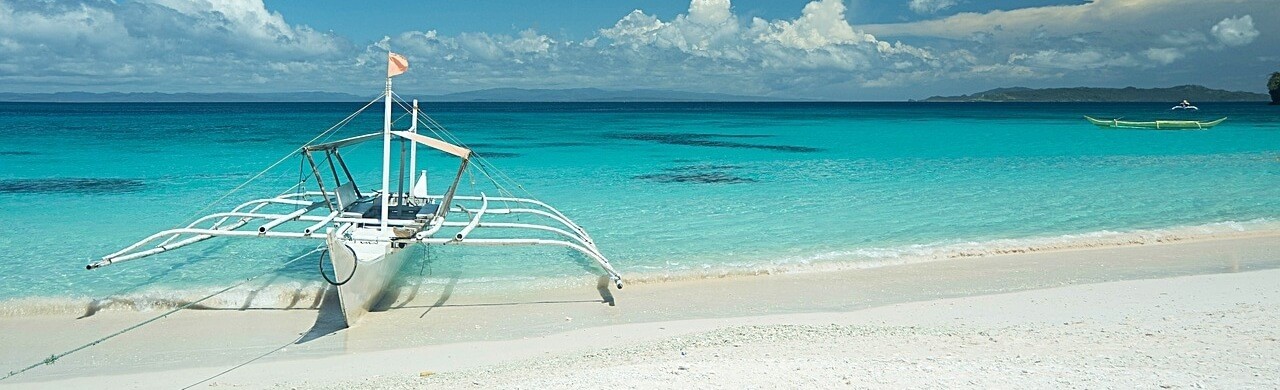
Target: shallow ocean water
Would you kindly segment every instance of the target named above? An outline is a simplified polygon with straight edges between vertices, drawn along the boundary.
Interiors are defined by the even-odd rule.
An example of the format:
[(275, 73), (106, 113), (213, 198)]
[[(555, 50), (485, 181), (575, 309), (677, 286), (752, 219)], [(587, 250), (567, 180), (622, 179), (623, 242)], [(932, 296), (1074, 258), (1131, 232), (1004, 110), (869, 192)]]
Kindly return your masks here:
[[(637, 281), (796, 270), (827, 266), (861, 266), (1016, 249), (1046, 249), (1280, 228), (1280, 109), (1260, 104), (1205, 103), (1197, 113), (1169, 112), (1167, 104), (702, 103), (427, 103), (423, 109), (531, 194), (555, 206), (588, 229), (620, 271)], [(27, 313), (94, 299), (132, 297), (139, 307), (177, 302), (279, 268), (284, 262), (315, 247), (314, 241), (227, 239), (87, 272), (84, 264), (184, 220), (359, 107), (363, 103), (0, 104), (0, 285), (0, 312)], [(591, 284), (594, 269), (586, 259), (561, 249), (532, 249), (435, 247), (402, 272), (402, 283), (465, 283), (505, 288)], [(319, 287), (315, 260), (303, 259), (262, 281), (274, 287), (256, 306), (298, 300), (298, 292)], [(1099, 130), (1081, 116), (1134, 119), (1231, 119), (1209, 131)], [(207, 212), (225, 210), (244, 200), (273, 195), (299, 181), (299, 160), (293, 157)], [(379, 147), (371, 143), (344, 154), (364, 188), (377, 187)], [(433, 184), (442, 183), (456, 166), (444, 156), (424, 153)], [(374, 110), (341, 130), (338, 137), (380, 130), (380, 111)], [(479, 174), (466, 177), (460, 191), (494, 191)]]

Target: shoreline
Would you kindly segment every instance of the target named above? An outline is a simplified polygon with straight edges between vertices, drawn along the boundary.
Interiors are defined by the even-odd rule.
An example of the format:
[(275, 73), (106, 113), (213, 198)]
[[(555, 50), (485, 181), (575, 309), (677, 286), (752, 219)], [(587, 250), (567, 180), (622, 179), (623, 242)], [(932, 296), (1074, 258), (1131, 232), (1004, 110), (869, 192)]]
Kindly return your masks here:
[[(407, 367), (382, 365), (392, 355), (408, 364), (425, 351), (444, 351), (467, 359), (420, 363), (437, 372), (476, 368), (517, 359), (576, 352), (586, 348), (612, 348), (616, 342), (647, 342), (674, 334), (658, 328), (683, 329), (677, 323), (706, 321), (720, 327), (772, 318), (785, 325), (813, 316), (856, 313), (888, 307), (1054, 290), (1066, 286), (1083, 289), (1093, 285), (1253, 271), (1239, 274), (1274, 278), (1280, 265), (1280, 242), (1274, 235), (1068, 251), (1014, 254), (841, 271), (691, 280), (632, 286), (620, 291), (552, 291), (533, 296), (498, 297), (461, 290), (425, 291), (390, 310), (377, 313), (352, 329), (341, 329), (326, 310), (186, 310), (0, 384), (34, 386), (102, 383), (98, 376), (124, 376), (139, 382), (161, 387), (183, 386), (241, 364), (248, 364), (212, 381), (260, 387), (322, 375), (367, 377), (377, 375), (404, 375)], [(159, 313), (106, 312), (78, 320), (66, 315), (0, 318), (0, 334), (24, 336), (0, 338), (0, 349), (6, 351), (0, 371), (15, 370), (146, 319)], [(367, 365), (362, 371), (326, 370), (323, 362), (341, 362), (342, 367)], [(294, 367), (293, 371), (265, 376), (254, 374), (277, 372), (276, 365)]]
[[(1280, 237), (1280, 222), (1260, 218), (1246, 221), (1227, 221), (1162, 228), (1116, 231), (1106, 230), (1082, 233), (975, 241), (928, 243), (885, 248), (870, 248), (822, 253), (741, 266), (708, 267), (667, 271), (633, 271), (623, 275), (628, 287), (676, 282), (794, 274), (840, 272), (934, 262), (943, 262), (1021, 254), (1052, 253), (1263, 237)], [(0, 319), (48, 315), (95, 315), (100, 312), (129, 312), (158, 313), (181, 305), (222, 289), (221, 285), (185, 289), (159, 288), (109, 297), (29, 297), (0, 300)], [(322, 282), (289, 280), (272, 281), (267, 284), (250, 283), (222, 294), (189, 310), (273, 309), (318, 310), (327, 288)], [(423, 289), (462, 288), (473, 294), (507, 297), (513, 292), (533, 295), (554, 294), (559, 291), (586, 288), (598, 283), (593, 277), (580, 276), (571, 278), (536, 278), (532, 280), (490, 281), (459, 280), (440, 277), (419, 278), (415, 283), (401, 283), (388, 292), (395, 297), (383, 306), (393, 307), (406, 304), (417, 297)]]

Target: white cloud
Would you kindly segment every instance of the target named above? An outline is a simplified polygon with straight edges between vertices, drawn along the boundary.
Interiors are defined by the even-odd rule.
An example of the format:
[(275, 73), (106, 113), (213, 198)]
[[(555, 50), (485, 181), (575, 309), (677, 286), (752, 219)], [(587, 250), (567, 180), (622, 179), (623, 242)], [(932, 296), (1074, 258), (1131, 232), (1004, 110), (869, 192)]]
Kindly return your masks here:
[[(796, 17), (781, 19), (748, 18), (738, 14), (729, 0), (691, 0), (685, 13), (663, 18), (637, 9), (583, 38), (568, 38), (525, 28), (508, 33), (478, 32), (443, 34), (433, 30), (392, 32), (384, 40), (359, 44), (291, 22), (259, 0), (61, 0), (16, 2), (0, 0), (0, 91), (61, 90), (261, 91), (265, 84), (274, 90), (328, 90), (361, 93), (380, 86), (375, 77), (389, 48), (407, 54), (415, 70), (397, 79), (401, 89), (439, 93), (494, 87), (559, 88), (565, 87), (658, 88), (796, 97), (862, 98), (864, 90), (913, 98), (927, 87), (944, 84), (972, 89), (1029, 82), (1087, 84), (1150, 80), (1167, 75), (1212, 75), (1213, 67), (1250, 65), (1280, 55), (1268, 25), (1254, 26), (1253, 20), (1280, 20), (1280, 8), (1259, 0), (1097, 0), (1081, 4), (961, 13), (934, 20), (874, 25), (853, 25), (847, 0), (811, 0)], [(910, 1), (913, 10), (932, 13), (953, 8), (959, 0)], [(1248, 53), (1215, 57), (1211, 64), (1196, 52), (1250, 44)], [(1175, 72), (1145, 71), (1162, 66)]]
[(804, 7), (801, 17), (793, 21), (777, 21), (769, 23), (756, 18), (752, 30), (757, 32), (756, 42), (774, 43), (785, 47), (806, 50), (814, 50), (841, 44), (877, 43), (874, 36), (855, 31), (845, 20), (845, 7), (842, 1), (836, 0), (813, 1)]
[(689, 9), (688, 20), (694, 23), (705, 25), (718, 25), (733, 21), (737, 18), (730, 11), (731, 6), (729, 0), (692, 0)]
[(913, 11), (920, 14), (932, 14), (953, 7), (958, 3), (954, 0), (909, 0), (908, 7)]
[(694, 56), (712, 58), (744, 58), (743, 48), (737, 45), (740, 40), (740, 24), (736, 16), (731, 13), (731, 7), (728, 0), (692, 0), (687, 14), (678, 15), (671, 22), (664, 22), (639, 10), (635, 10), (619, 21), (612, 28), (600, 30), (600, 35), (612, 40), (614, 45), (626, 46), (635, 49), (646, 46), (663, 49), (674, 49)]
[(181, 13), (191, 23), (178, 30), (194, 37), (236, 41), (266, 53), (277, 52), (306, 55), (324, 54), (336, 51), (338, 46), (334, 39), (304, 26), (293, 26), (285, 22), (284, 18), (278, 13), (267, 11), (261, 0), (150, 0), (156, 5)]
[(889, 59), (896, 56), (909, 57), (917, 64), (931, 59), (931, 54), (926, 50), (899, 43), (882, 42), (871, 35), (855, 30), (845, 19), (846, 6), (839, 0), (820, 0), (807, 3), (798, 19), (769, 21), (755, 17), (745, 27), (731, 11), (730, 2), (723, 0), (692, 0), (688, 14), (677, 16), (668, 23), (636, 9), (611, 27), (600, 31), (601, 36), (609, 39), (613, 47), (627, 48), (640, 53), (650, 50), (674, 50), (692, 57), (734, 63), (746, 70), (757, 70), (761, 67), (780, 69), (837, 69), (844, 70), (865, 69), (878, 62), (900, 63), (902, 59)]
[(1212, 0), (1096, 0), (1080, 4), (1033, 7), (1009, 10), (994, 10), (982, 13), (965, 12), (938, 19), (901, 23), (863, 25), (865, 31), (881, 36), (906, 37), (938, 37), (954, 39), (966, 39), (977, 33), (989, 33), (998, 38), (1021, 41), (1036, 33), (1052, 36), (1069, 36), (1078, 34), (1105, 33), (1111, 39), (1146, 39), (1155, 34), (1185, 29), (1189, 26), (1204, 26), (1205, 19), (1227, 17), (1244, 10), (1257, 14), (1276, 15), (1279, 9), (1272, 1)]
[(1242, 17), (1232, 17), (1226, 18), (1212, 27), (1210, 31), (1220, 42), (1228, 46), (1241, 46), (1249, 44), (1260, 35), (1259, 31), (1255, 29), (1250, 15), (1246, 15)]
[(1182, 51), (1177, 48), (1152, 48), (1144, 51), (1143, 54), (1149, 59), (1163, 65), (1168, 65), (1186, 56)]
[(1184, 46), (1200, 44), (1208, 42), (1208, 38), (1204, 34), (1197, 31), (1174, 31), (1165, 33), (1160, 36), (1160, 42), (1164, 44), (1176, 46)]
[(434, 30), (424, 32), (416, 31), (405, 32), (394, 38), (387, 38), (375, 45), (381, 52), (388, 49), (422, 58), (430, 58), (427, 64), (433, 65), (436, 60), (455, 63), (484, 64), (523, 63), (532, 60), (551, 56), (561, 43), (532, 29), (525, 29), (515, 36), (481, 33), (462, 33), (456, 36), (441, 36)]
[(0, 56), (0, 68), (24, 70), (0, 75), (6, 81), (40, 86), (44, 89), (61, 85), (88, 87), (96, 86), (140, 85), (139, 80), (152, 80), (149, 89), (164, 89), (155, 85), (170, 84), (188, 89), (235, 84), (249, 73), (270, 69), (270, 64), (333, 61), (350, 45), (341, 39), (317, 32), (307, 27), (290, 25), (277, 13), (267, 11), (261, 1), (206, 1), (140, 0), (118, 3), (101, 1), (0, 3), (0, 37), (4, 37), (3, 50), (13, 55)]
[(1010, 55), (1008, 62), (1012, 64), (1022, 63), (1032, 68), (1039, 68), (1073, 70), (1085, 70), (1118, 67), (1132, 67), (1142, 65), (1129, 54), (1106, 53), (1095, 50), (1088, 50), (1076, 52), (1066, 52), (1055, 50), (1042, 50), (1032, 53), (1017, 53)]

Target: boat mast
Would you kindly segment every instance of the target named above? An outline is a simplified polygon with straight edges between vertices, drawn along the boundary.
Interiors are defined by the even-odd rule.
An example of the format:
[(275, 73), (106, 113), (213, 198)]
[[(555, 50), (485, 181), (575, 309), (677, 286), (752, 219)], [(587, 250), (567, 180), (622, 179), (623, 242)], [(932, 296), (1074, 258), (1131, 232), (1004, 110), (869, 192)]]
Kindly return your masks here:
[(389, 194), (391, 141), (391, 123), (392, 103), (391, 76), (389, 73), (386, 83), (386, 88), (384, 94), (384, 119), (382, 173), (381, 204), (381, 229), (386, 231), (389, 214), (389, 206), (390, 198)]
[[(409, 157), (409, 188), (416, 188), (416, 167), (417, 143), (411, 141)], [(410, 133), (417, 134), (418, 118), (419, 111), (418, 100), (414, 98), (412, 108), (412, 117), (413, 121), (409, 130)]]

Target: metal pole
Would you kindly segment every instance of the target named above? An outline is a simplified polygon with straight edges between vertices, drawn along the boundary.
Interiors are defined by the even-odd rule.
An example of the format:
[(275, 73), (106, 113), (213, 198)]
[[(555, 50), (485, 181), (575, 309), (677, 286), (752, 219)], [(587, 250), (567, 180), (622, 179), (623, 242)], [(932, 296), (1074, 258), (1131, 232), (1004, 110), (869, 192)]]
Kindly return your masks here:
[[(409, 162), (409, 168), (408, 170), (410, 175), (416, 175), (417, 169), (417, 143), (414, 141), (410, 147)], [(413, 121), (409, 130), (412, 133), (417, 134), (419, 108), (417, 99), (413, 99), (412, 116)], [(409, 176), (409, 184), (410, 188), (416, 188), (417, 183), (415, 176)]]
[(398, 187), (397, 196), (399, 196), (398, 205), (402, 205), (406, 203), (405, 200), (406, 199), (404, 187), (405, 186), (406, 150), (407, 147), (405, 139), (401, 139), (400, 142), (401, 146), (400, 155), (398, 181)]
[(318, 171), (316, 163), (309, 152), (304, 151), (303, 154), (308, 161), (314, 175), (317, 181), (317, 186), (322, 194), (325, 201), (331, 210), (336, 210), (336, 208), (330, 199), (323, 185), (321, 173)]
[(469, 162), (469, 158), (463, 158), (454, 181), (452, 185), (442, 199), (436, 215), (443, 218), (447, 213), (461, 178), (467, 167)]
[(391, 116), (392, 110), (391, 77), (388, 77), (384, 97), (384, 129), (382, 169), (381, 206), (381, 229), (385, 231), (387, 227), (387, 222), (389, 211), (389, 196), (390, 164), (391, 142)]
[(331, 168), (331, 172), (335, 181), (334, 185), (340, 187), (341, 183), (337, 173), (336, 168), (334, 164), (332, 155), (333, 151), (329, 150), (326, 150), (326, 159), (330, 168)]
[(348, 179), (349, 183), (353, 183), (353, 187), (355, 190), (357, 197), (363, 197), (359, 189), (358, 184), (355, 183), (355, 181), (337, 149), (335, 148), (333, 151), (333, 155), (337, 160), (339, 164), (343, 169), (345, 175)]

